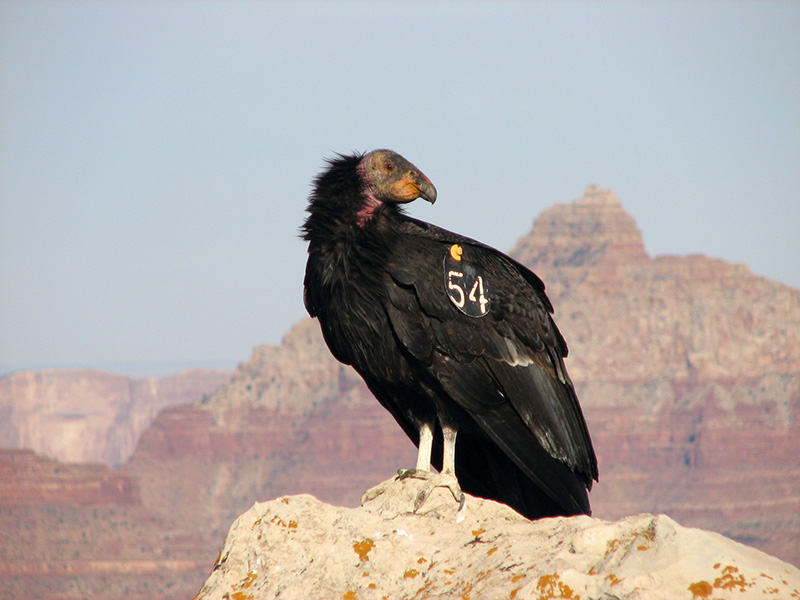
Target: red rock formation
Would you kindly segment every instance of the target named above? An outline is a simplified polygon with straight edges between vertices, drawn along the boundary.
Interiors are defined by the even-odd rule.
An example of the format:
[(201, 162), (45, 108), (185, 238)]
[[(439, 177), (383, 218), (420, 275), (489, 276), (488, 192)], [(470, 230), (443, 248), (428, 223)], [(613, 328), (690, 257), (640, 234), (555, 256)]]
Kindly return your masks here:
[(166, 407), (193, 402), (230, 380), (230, 372), (217, 370), (193, 369), (160, 379), (148, 378), (136, 379), (121, 375), (92, 370), (54, 370), (15, 373), (0, 379), (0, 447), (27, 448), (65, 462), (102, 462), (115, 466), (125, 461), (133, 451), (142, 432), (148, 427), (160, 410)]
[(14, 450), (0, 449), (0, 507), (28, 506), (34, 504), (73, 506), (88, 506), (108, 504), (131, 505), (138, 503), (138, 487), (135, 480), (104, 465), (85, 465), (65, 464), (37, 455), (32, 450)]
[[(520, 239), (513, 253), (543, 277), (571, 351), (568, 365), (586, 414), (600, 461), (600, 481), (591, 495), (595, 516), (609, 520), (639, 512), (666, 513), (684, 525), (719, 531), (798, 565), (800, 559), (800, 359), (800, 320), (800, 291), (752, 275), (747, 267), (698, 256), (649, 258), (637, 227), (610, 192), (593, 187), (579, 201), (554, 207), (536, 219), (533, 231)], [(254, 502), (306, 491), (328, 502), (355, 505), (362, 491), (415, 460), (413, 447), (352, 371), (330, 357), (315, 322), (307, 319), (292, 328), (280, 346), (261, 346), (235, 373), (230, 382), (194, 405), (164, 410), (141, 439), (133, 458), (116, 472), (134, 483), (139, 504), (79, 514), (80, 529), (54, 522), (51, 508), (15, 506), (13, 519), (0, 507), (1, 530), (25, 522), (37, 540), (48, 535), (39, 524), (60, 531), (61, 555), (82, 551), (81, 530), (112, 532), (119, 544), (128, 546), (129, 574), (148, 561), (181, 560), (210, 567), (231, 521)], [(198, 590), (204, 576), (187, 584), (195, 570), (176, 568), (157, 581), (173, 581), (173, 592), (155, 593), (152, 573), (125, 576), (124, 583), (137, 594), (151, 593), (151, 598), (187, 597)], [(86, 577), (66, 576), (54, 566), (51, 587), (59, 598), (79, 598), (82, 584), (96, 590), (103, 567), (94, 561), (68, 567), (88, 569)], [(2, 568), (24, 570), (31, 555), (49, 557), (41, 564), (53, 565), (52, 549), (20, 542), (11, 560), (6, 553)], [(26, 586), (40, 576), (14, 575)]]
[(611, 190), (602, 190), (596, 184), (588, 187), (583, 197), (575, 202), (566, 204), (560, 203), (542, 213), (534, 222), (535, 237), (530, 234), (520, 239), (514, 251), (515, 257), (526, 265), (575, 266), (629, 263), (647, 259), (641, 234), (632, 216), (626, 212)]
[(197, 548), (203, 545), (202, 534), (186, 529), (180, 521), (162, 520), (141, 504), (138, 484), (134, 478), (101, 464), (84, 465), (64, 464), (26, 450), (0, 450), (0, 594), (3, 598), (48, 599), (125, 597), (134, 600), (158, 598), (179, 600), (188, 597), (186, 591), (207, 575), (208, 565), (205, 555), (197, 561)]

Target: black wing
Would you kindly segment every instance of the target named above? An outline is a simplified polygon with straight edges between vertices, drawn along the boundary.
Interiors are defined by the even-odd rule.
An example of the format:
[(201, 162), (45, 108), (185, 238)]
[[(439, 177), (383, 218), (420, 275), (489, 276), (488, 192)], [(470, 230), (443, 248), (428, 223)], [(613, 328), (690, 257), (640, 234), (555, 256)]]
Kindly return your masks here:
[[(525, 476), (567, 513), (589, 513), (587, 490), (597, 476), (596, 459), (583, 416), (563, 361), (568, 349), (551, 317), (552, 309), (538, 276), (503, 254), (480, 243), (409, 218), (404, 225), (401, 248), (386, 266), (387, 311), (395, 336), (419, 365), (431, 374), (454, 403), (464, 411)], [(468, 265), (481, 280), (482, 287), (463, 288), (461, 292), (450, 290), (455, 302), (448, 295), (447, 256), (453, 243), (460, 245), (464, 252), (456, 266)], [(484, 316), (470, 316), (456, 305), (464, 294), (470, 295), (478, 303), (475, 310)], [(456, 454), (457, 458), (477, 452), (474, 447), (465, 451), (463, 439)], [(488, 486), (503, 486), (502, 480)]]

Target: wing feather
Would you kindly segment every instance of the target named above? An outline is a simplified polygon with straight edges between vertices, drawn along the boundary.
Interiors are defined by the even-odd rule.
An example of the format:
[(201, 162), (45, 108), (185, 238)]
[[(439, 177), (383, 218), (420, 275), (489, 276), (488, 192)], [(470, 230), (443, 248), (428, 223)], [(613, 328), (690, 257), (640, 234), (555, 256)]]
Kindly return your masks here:
[[(409, 232), (402, 254), (387, 264), (385, 281), (389, 299), (387, 312), (396, 337), (439, 383), (456, 404), (461, 407), (531, 480), (561, 504), (588, 507), (586, 489), (597, 476), (596, 460), (585, 422), (572, 385), (563, 362), (567, 347), (551, 316), (552, 308), (540, 279), (528, 270), (500, 252), (473, 241), (426, 224)], [(443, 259), (452, 243), (463, 244), (465, 260), (470, 260), (489, 278), (491, 309), (485, 317), (475, 318), (461, 313), (450, 300), (444, 287)]]

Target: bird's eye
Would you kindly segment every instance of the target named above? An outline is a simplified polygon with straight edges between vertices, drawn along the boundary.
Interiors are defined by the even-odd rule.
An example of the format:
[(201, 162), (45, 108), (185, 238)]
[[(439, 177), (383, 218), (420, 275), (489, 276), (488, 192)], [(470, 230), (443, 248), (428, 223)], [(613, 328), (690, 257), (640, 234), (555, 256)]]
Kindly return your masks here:
[(394, 167), (391, 163), (387, 163), (385, 164), (385, 168), (388, 172), (392, 172), (394, 168)]

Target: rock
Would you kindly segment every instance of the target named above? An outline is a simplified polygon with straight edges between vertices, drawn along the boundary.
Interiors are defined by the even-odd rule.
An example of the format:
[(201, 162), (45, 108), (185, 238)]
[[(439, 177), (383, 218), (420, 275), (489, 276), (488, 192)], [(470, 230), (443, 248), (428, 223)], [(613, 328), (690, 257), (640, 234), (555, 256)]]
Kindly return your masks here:
[(18, 450), (0, 449), (0, 508), (24, 506), (95, 506), (107, 504), (122, 505), (134, 505), (139, 503), (139, 491), (135, 480), (103, 464), (65, 464), (37, 454), (30, 450)]
[(683, 527), (665, 515), (639, 514), (612, 523), (587, 516), (529, 521), (502, 504), (469, 496), (461, 522), (457, 517), (456, 505), (448, 491), (436, 489), (417, 515), (408, 511), (422, 482), (407, 480), (392, 483), (387, 493), (357, 509), (330, 506), (309, 495), (285, 497), (255, 505), (234, 522), (211, 574), (195, 600), (237, 599), (241, 600), (280, 599), (481, 598), (540, 599), (561, 598), (665, 599), (796, 598), (800, 595), (800, 571), (787, 563), (714, 533)]
[(134, 378), (102, 371), (76, 369), (21, 372), (0, 378), (0, 447), (27, 448), (61, 461), (78, 463), (101, 462), (115, 466), (125, 461), (134, 450), (141, 434), (152, 422), (160, 410), (166, 407), (197, 401), (230, 379), (230, 373), (222, 370), (192, 369), (164, 378)]
[(535, 235), (527, 235), (519, 240), (512, 253), (522, 263), (528, 265), (577, 266), (597, 264), (601, 262), (628, 263), (648, 258), (644, 248), (642, 236), (632, 216), (626, 212), (612, 190), (601, 189), (596, 185), (590, 185), (581, 198), (571, 203), (558, 203), (538, 216), (534, 222)]

